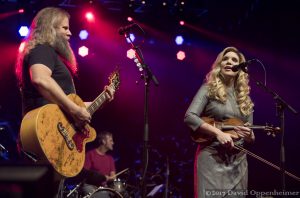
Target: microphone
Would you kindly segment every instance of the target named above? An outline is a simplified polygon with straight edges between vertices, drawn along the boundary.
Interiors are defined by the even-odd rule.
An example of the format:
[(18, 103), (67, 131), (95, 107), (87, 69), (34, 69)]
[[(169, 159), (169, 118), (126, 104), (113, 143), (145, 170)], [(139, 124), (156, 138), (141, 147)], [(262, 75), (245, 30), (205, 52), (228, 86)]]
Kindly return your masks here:
[(245, 72), (246, 74), (248, 71), (248, 65), (254, 61), (256, 59), (253, 59), (249, 60), (245, 62), (241, 63), (237, 65), (233, 65), (235, 66), (231, 67), (231, 70), (235, 72), (239, 70), (241, 70)]
[(120, 27), (118, 31), (120, 35), (123, 35), (129, 31), (136, 25), (138, 25), (136, 23), (132, 23), (132, 24), (122, 27)]

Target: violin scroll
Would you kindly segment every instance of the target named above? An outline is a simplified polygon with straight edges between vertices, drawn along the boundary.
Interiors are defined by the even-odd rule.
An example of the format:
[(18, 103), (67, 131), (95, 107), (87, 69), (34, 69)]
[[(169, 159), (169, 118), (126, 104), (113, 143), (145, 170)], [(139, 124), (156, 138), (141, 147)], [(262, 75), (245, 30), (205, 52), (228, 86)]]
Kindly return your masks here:
[(273, 125), (268, 125), (268, 124), (267, 122), (264, 129), (267, 133), (267, 135), (271, 135), (272, 137), (276, 137), (276, 134), (281, 132), (281, 131), (280, 127), (273, 127)]

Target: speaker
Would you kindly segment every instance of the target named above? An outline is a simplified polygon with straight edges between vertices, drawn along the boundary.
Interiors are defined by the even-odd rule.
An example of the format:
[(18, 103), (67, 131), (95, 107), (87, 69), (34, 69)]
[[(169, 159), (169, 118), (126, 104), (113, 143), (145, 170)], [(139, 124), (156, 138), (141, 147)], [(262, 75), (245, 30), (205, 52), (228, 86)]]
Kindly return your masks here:
[(10, 164), (0, 164), (0, 197), (23, 198), (39, 198), (43, 197), (48, 198), (53, 198), (58, 190), (53, 187), (56, 187), (54, 179), (54, 172), (53, 168), (49, 165)]

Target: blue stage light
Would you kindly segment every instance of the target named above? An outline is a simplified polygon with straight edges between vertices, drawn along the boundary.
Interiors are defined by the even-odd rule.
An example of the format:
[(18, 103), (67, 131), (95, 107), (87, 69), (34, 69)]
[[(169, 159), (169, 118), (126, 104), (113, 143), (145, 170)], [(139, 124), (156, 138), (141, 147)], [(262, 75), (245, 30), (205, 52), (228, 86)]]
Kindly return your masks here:
[(89, 34), (87, 31), (88, 30), (81, 30), (79, 34), (80, 39), (83, 40), (87, 39), (87, 38)]
[(26, 26), (21, 26), (18, 32), (19, 32), (20, 36), (25, 37), (29, 35), (29, 28)]

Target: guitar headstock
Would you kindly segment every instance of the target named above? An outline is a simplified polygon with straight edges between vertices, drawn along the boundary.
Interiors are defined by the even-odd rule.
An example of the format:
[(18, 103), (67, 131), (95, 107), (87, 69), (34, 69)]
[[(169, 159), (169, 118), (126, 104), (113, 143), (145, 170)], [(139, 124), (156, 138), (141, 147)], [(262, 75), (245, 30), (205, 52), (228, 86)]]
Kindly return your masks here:
[(275, 135), (281, 132), (281, 129), (278, 127), (269, 126), (267, 123), (265, 127), (264, 128), (264, 129), (267, 133), (267, 135), (272, 135), (273, 137), (277, 136)]
[(110, 74), (109, 78), (110, 86), (114, 86), (113, 87), (116, 91), (119, 87), (120, 82), (119, 69), (117, 69), (112, 73)]

